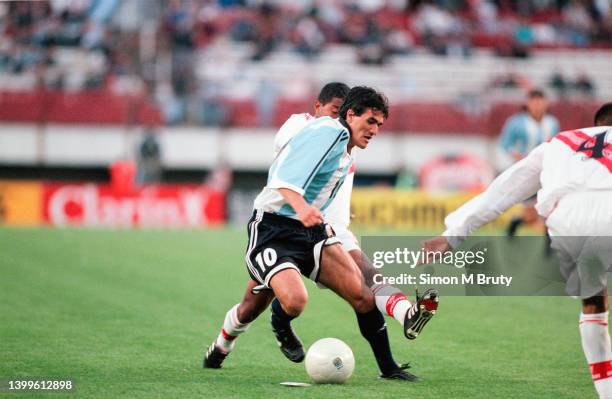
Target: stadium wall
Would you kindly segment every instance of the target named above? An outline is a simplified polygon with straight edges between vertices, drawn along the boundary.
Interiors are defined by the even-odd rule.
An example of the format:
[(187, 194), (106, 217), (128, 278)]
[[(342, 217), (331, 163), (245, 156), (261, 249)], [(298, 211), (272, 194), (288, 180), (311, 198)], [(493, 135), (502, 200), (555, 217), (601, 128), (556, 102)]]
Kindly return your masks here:
[[(143, 129), (121, 126), (69, 125), (53, 124), (45, 125), (5, 123), (0, 126), (0, 165), (23, 166), (106, 167), (119, 159), (133, 159), (143, 135)], [(211, 169), (223, 162), (233, 169), (247, 171), (266, 171), (273, 158), (272, 149), (275, 130), (251, 128), (237, 129), (211, 129), (188, 127), (164, 127), (157, 130), (162, 156), (162, 166), (166, 169)], [(468, 153), (492, 162), (492, 148), (496, 139), (475, 135), (417, 133), (400, 134), (384, 131), (372, 142), (367, 151), (357, 151), (356, 155), (359, 171), (363, 173), (394, 173), (406, 166), (416, 169), (435, 156)]]

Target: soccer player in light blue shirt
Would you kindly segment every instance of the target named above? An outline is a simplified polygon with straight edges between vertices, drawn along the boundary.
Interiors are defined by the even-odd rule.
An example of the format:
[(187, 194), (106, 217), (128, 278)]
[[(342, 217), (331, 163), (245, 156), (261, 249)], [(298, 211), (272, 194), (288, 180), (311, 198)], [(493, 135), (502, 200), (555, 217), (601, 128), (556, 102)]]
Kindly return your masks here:
[(272, 310), (279, 320), (274, 332), (283, 352), (294, 362), (302, 362), (304, 355), (302, 344), (293, 332), (290, 322), (302, 312), (309, 297), (300, 274), (319, 282), (346, 300), (355, 311), (361, 333), (371, 346), (382, 377), (414, 382), (416, 377), (397, 364), (392, 357), (384, 318), (376, 307), (373, 293), (367, 286), (355, 262), (325, 226), (322, 212), (334, 197), (345, 178), (352, 160), (350, 153), (354, 147), (365, 149), (378, 132), (388, 114), (388, 104), (385, 96), (368, 87), (354, 87), (348, 93), (341, 107), (339, 121), (325, 116), (308, 124), (283, 147), (270, 167), (267, 184), (255, 201), (255, 211), (248, 227), (249, 241), (245, 258), (250, 278), (243, 299), (227, 313), (220, 334), (205, 352), (204, 368), (219, 368), (233, 347), (237, 337), (248, 329), (251, 322), (265, 310), (275, 296), (278, 300), (277, 308)]
[[(536, 147), (555, 136), (559, 131), (559, 123), (556, 117), (546, 113), (548, 105), (544, 92), (540, 90), (531, 90), (527, 95), (525, 111), (511, 116), (504, 125), (497, 149), (497, 166), (501, 172), (523, 158)], [(518, 228), (525, 223), (531, 224), (539, 220), (533, 204), (525, 203), (522, 215), (512, 219), (507, 229), (507, 234), (511, 237), (515, 235)]]
[(497, 154), (497, 167), (501, 172), (523, 158), (537, 146), (555, 136), (559, 131), (559, 123), (556, 117), (546, 113), (548, 105), (545, 95), (541, 90), (531, 90), (528, 94), (525, 106), (525, 110), (510, 117), (505, 123), (498, 143)]

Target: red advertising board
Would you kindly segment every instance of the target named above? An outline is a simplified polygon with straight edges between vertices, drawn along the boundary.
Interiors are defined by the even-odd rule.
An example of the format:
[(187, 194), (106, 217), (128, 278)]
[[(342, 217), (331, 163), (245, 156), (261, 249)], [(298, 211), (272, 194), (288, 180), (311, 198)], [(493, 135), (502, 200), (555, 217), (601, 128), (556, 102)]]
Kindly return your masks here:
[(139, 227), (201, 227), (222, 224), (225, 220), (225, 202), (224, 193), (203, 186), (187, 185), (153, 185), (134, 188), (128, 192), (116, 192), (111, 185), (89, 184), (73, 184), (43, 183), (43, 217), (45, 222), (57, 226)]

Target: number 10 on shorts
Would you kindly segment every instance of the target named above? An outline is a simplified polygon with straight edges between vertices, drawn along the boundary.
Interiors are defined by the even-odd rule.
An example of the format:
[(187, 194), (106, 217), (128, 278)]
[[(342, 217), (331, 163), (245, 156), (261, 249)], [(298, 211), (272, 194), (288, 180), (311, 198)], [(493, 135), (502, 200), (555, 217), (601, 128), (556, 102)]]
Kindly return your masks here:
[(270, 267), (275, 265), (277, 260), (277, 254), (275, 250), (271, 248), (266, 248), (256, 255), (255, 259), (258, 265), (262, 272), (265, 272), (265, 267)]

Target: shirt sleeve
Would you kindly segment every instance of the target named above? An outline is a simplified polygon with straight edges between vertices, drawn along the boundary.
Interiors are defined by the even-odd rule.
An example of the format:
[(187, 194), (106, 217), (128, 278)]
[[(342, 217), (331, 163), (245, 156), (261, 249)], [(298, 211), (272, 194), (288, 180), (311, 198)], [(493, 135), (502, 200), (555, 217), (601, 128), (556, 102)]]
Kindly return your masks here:
[(272, 175), (268, 185), (272, 189), (287, 188), (304, 195), (306, 189), (325, 161), (332, 157), (341, 157), (348, 142), (349, 134), (345, 129), (340, 129), (332, 124), (326, 123), (316, 123), (304, 129), (297, 134), (280, 154), (272, 171)]
[(451, 246), (455, 247), (476, 230), (494, 219), (513, 205), (527, 199), (536, 193), (540, 187), (540, 176), (542, 169), (543, 155), (548, 143), (544, 143), (537, 147), (526, 157), (512, 166), (496, 178), (484, 192), (467, 202), (458, 209), (451, 213), (445, 218), (446, 230), (443, 235), (447, 237)]
[(278, 155), (285, 145), (313, 118), (309, 118), (307, 114), (295, 114), (290, 116), (283, 124), (279, 129), (275, 137), (274, 142), (274, 156)]

